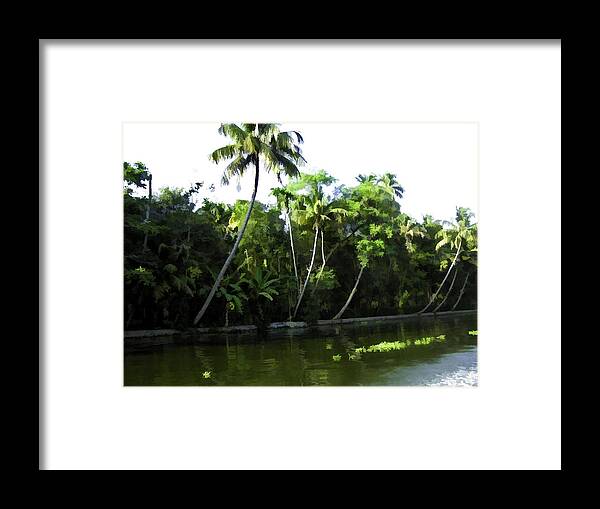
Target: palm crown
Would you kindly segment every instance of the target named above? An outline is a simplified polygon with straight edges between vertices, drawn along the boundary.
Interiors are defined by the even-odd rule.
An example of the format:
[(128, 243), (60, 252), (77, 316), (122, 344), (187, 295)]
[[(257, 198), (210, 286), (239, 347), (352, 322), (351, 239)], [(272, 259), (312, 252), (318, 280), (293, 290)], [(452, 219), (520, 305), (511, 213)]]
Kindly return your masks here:
[(222, 182), (227, 185), (233, 176), (243, 176), (248, 167), (258, 164), (259, 159), (262, 159), (267, 170), (275, 172), (279, 181), (283, 172), (289, 177), (296, 177), (299, 173), (298, 166), (306, 162), (298, 145), (303, 142), (302, 136), (296, 131), (280, 131), (277, 124), (238, 124), (229, 123), (220, 125), (218, 132), (230, 138), (234, 142), (217, 149), (210, 154), (210, 159), (216, 163), (226, 160), (230, 160), (224, 171)]
[(337, 180), (322, 170), (314, 174), (303, 174), (299, 182), (294, 185), (298, 193), (299, 206), (295, 211), (297, 221), (302, 224), (312, 224), (314, 229), (321, 229), (324, 222), (328, 221), (335, 217), (339, 218), (344, 215), (348, 215), (348, 210), (339, 206), (335, 200), (330, 200), (325, 193), (323, 188), (334, 183)]
[(446, 222), (444, 223), (450, 227), (442, 229), (437, 232), (436, 237), (441, 239), (436, 246), (436, 250), (438, 250), (445, 245), (448, 244), (457, 251), (462, 244), (473, 245), (476, 241), (476, 224), (471, 224), (471, 218), (473, 215), (469, 209), (457, 209), (457, 219), (456, 224)]

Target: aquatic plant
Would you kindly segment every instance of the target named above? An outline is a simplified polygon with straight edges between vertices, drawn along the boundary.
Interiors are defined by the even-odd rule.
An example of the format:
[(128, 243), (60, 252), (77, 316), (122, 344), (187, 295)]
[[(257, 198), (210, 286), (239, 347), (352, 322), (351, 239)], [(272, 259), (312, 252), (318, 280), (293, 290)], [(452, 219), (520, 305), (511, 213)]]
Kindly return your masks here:
[(206, 379), (211, 378), (211, 373), (210, 371), (206, 371), (204, 372), (203, 373), (203, 377)]
[(359, 347), (355, 349), (355, 353), (361, 353), (386, 352), (404, 350), (411, 345), (420, 346), (428, 345), (434, 342), (440, 342), (445, 340), (446, 336), (444, 335), (440, 335), (435, 337), (426, 337), (414, 340), (399, 341), (389, 342), (385, 341), (366, 347)]
[(326, 344), (325, 349), (330, 350), (333, 348), (332, 344)]
[(473, 331), (468, 331), (468, 334), (471, 335), (477, 336), (478, 334), (478, 330), (471, 330)]
[(385, 352), (397, 350), (405, 349), (407, 346), (406, 342), (397, 341), (393, 342), (388, 342), (384, 341), (377, 344), (369, 346), (366, 350), (368, 352)]
[(341, 355), (337, 354), (339, 355), (334, 355), (333, 354), (332, 359), (337, 362), (341, 360)]

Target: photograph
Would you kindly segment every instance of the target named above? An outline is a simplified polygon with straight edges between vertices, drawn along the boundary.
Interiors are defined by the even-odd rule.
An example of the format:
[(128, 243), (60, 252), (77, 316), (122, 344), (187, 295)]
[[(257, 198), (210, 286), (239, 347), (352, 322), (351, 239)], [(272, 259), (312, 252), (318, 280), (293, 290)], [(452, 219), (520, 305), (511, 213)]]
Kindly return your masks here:
[(124, 386), (443, 386), (474, 387), (478, 385), (477, 318), (479, 131), (478, 122), (146, 122), (122, 123), (124, 249), (123, 256)]

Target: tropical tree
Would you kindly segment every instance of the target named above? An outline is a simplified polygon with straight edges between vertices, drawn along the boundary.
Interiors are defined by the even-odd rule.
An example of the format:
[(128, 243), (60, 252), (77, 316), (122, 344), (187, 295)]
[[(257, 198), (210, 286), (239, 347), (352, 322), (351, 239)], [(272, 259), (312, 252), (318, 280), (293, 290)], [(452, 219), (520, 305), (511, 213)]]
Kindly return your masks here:
[(322, 262), (319, 273), (315, 281), (315, 289), (325, 267), (326, 261), (324, 249), (324, 242), (323, 227), (325, 223), (334, 219), (339, 220), (349, 212), (337, 201), (326, 195), (324, 187), (333, 184), (337, 179), (321, 170), (314, 174), (302, 174), (298, 183), (292, 187), (298, 194), (298, 206), (295, 211), (296, 219), (300, 224), (309, 226), (314, 232), (314, 239), (311, 258), (304, 284), (302, 286), (292, 317), (295, 318), (309, 282), (314, 263), (319, 237), (321, 241), (321, 250)]
[[(371, 224), (368, 238), (360, 239), (356, 246), (357, 256), (359, 263), (360, 269), (354, 285), (346, 301), (341, 309), (332, 319), (335, 320), (340, 319), (346, 310), (355, 294), (359, 283), (364, 271), (368, 266), (370, 261), (376, 257), (382, 257), (385, 250), (385, 244), (383, 238), (376, 238), (381, 235), (383, 230), (382, 225)], [(387, 229), (389, 239), (392, 233)]]
[(219, 163), (225, 160), (230, 161), (225, 170), (222, 181), (226, 185), (233, 176), (242, 177), (248, 168), (254, 167), (255, 171), (254, 187), (247, 213), (230, 253), (222, 267), (202, 307), (194, 319), (194, 326), (201, 320), (234, 257), (249, 220), (258, 190), (260, 166), (261, 159), (268, 171), (274, 171), (279, 179), (282, 173), (290, 177), (298, 175), (299, 171), (298, 166), (305, 162), (299, 146), (303, 141), (302, 135), (295, 131), (281, 132), (276, 124), (222, 124), (219, 129), (219, 133), (230, 138), (232, 143), (218, 149), (209, 156), (214, 163)]
[(229, 322), (229, 313), (234, 312), (241, 314), (243, 311), (243, 307), (242, 300), (248, 300), (248, 297), (242, 288), (241, 285), (248, 282), (242, 275), (236, 282), (230, 282), (226, 276), (221, 285), (216, 293), (216, 298), (221, 297), (226, 300), (225, 313), (225, 319), (224, 326), (228, 328)]
[(443, 299), (433, 310), (433, 313), (436, 313), (445, 303), (448, 297), (451, 293), (459, 270), (457, 266), (455, 270), (454, 269), (454, 274), (451, 281), (450, 286)]
[(250, 199), (228, 204), (209, 199), (211, 194), (197, 196), (205, 189), (202, 183), (193, 183), (188, 187), (155, 189), (156, 180), (152, 184), (152, 195), (148, 196), (148, 167), (139, 162), (124, 165), (124, 292), (123, 309), (126, 329), (183, 328), (191, 326), (242, 230), (244, 235), (202, 321), (212, 325), (254, 324), (262, 330), (272, 321), (291, 320), (301, 291), (305, 290), (298, 312), (308, 322), (322, 318), (419, 312), (425, 306), (434, 311), (472, 307), (477, 297), (477, 226), (469, 209), (457, 207), (456, 216), (450, 224), (425, 215), (420, 222), (402, 211), (393, 179), (375, 173), (361, 176), (353, 187), (337, 184), (329, 174), (305, 175), (280, 182), (282, 192), (274, 191), (278, 206), (255, 201), (249, 218)]
[(283, 212), (285, 219), (286, 225), (288, 229), (292, 259), (296, 284), (297, 285), (298, 295), (300, 294), (301, 283), (299, 277), (297, 266), (296, 256), (294, 244), (294, 240), (292, 228), (292, 223), (290, 215), (292, 204), (295, 198), (295, 194), (286, 187), (279, 188), (272, 188), (271, 193), (276, 198), (279, 210)]
[(340, 192), (343, 197), (344, 206), (348, 211), (345, 218), (344, 228), (339, 231), (344, 234), (328, 253), (325, 260), (329, 260), (336, 250), (351, 240), (363, 228), (374, 222), (389, 221), (400, 211), (399, 204), (394, 200), (394, 196), (401, 196), (401, 193), (397, 194), (394, 190), (396, 186), (404, 191), (396, 182), (393, 175), (387, 174), (380, 176), (373, 174), (366, 175), (360, 174), (355, 179), (360, 183), (356, 186), (351, 188), (340, 187)]
[[(148, 194), (144, 224), (146, 226), (143, 244), (143, 250), (146, 252), (147, 248), (150, 220), (150, 215), (152, 195), (152, 174), (144, 164), (140, 162), (137, 162), (132, 165), (125, 161), (123, 164), (124, 175), (124, 179), (127, 184), (146, 189), (146, 184), (143, 182), (148, 182)], [(131, 195), (131, 188), (126, 185), (125, 190), (126, 194)]]
[(462, 298), (471, 273), (472, 272), (468, 271), (465, 278), (462, 286), (460, 290), (459, 295), (457, 299), (451, 309), (453, 311), (455, 310)]
[[(451, 310), (455, 310), (464, 295), (467, 284), (472, 273), (476, 271), (478, 263), (477, 258), (478, 251), (477, 242), (477, 226), (474, 224), (472, 234), (468, 240), (467, 253), (461, 257), (462, 261), (465, 262), (467, 267), (466, 272), (467, 272), (462, 286), (460, 290), (459, 295)], [(476, 269), (471, 270), (471, 266)]]
[(377, 182), (392, 196), (396, 198), (401, 199), (404, 193), (404, 188), (398, 183), (396, 175), (388, 172), (378, 177)]
[(445, 222), (447, 228), (443, 228), (437, 232), (436, 237), (441, 239), (436, 245), (436, 251), (440, 250), (443, 246), (448, 245), (456, 251), (445, 276), (426, 306), (417, 313), (420, 314), (430, 307), (436, 299), (438, 295), (456, 264), (462, 248), (463, 243), (473, 242), (473, 238), (475, 233), (474, 229), (475, 225), (471, 225), (470, 221), (473, 214), (467, 209), (457, 208), (457, 219), (456, 224)]
[(374, 173), (370, 173), (372, 174), (360, 174), (355, 177), (355, 180), (362, 184), (363, 183), (373, 183), (373, 184), (377, 182), (378, 178)]
[(415, 220), (406, 214), (402, 213), (394, 218), (394, 224), (397, 228), (397, 231), (400, 237), (404, 240), (406, 248), (409, 253), (412, 253), (416, 250), (415, 239), (419, 237), (422, 238), (426, 236), (426, 230)]
[(277, 286), (281, 280), (269, 270), (264, 271), (260, 265), (256, 265), (252, 270), (248, 272), (248, 282), (250, 297), (250, 304), (253, 309), (253, 316), (257, 326), (261, 330), (265, 328), (267, 324), (267, 318), (263, 302), (265, 299), (271, 302), (274, 302), (274, 296), (280, 295)]

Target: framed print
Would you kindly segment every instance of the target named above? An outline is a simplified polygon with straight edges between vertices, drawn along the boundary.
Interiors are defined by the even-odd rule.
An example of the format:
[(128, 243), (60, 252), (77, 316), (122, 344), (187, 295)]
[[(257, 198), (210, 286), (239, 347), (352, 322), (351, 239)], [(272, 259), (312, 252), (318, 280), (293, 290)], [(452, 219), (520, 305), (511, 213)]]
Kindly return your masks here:
[[(43, 237), (40, 283), (40, 470), (421, 469), (561, 469), (561, 251), (548, 243), (561, 235), (561, 40), (365, 40), (92, 40), (40, 39), (40, 228)], [(246, 63), (257, 63), (249, 78)]]

